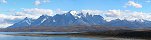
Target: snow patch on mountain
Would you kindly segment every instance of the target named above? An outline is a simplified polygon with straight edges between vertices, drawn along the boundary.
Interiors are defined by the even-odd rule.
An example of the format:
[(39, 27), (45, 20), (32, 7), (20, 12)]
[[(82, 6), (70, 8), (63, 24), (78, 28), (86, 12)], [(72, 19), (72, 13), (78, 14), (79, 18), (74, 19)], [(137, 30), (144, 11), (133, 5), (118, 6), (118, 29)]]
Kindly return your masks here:
[(82, 13), (78, 13), (75, 11), (70, 11), (64, 14), (57, 14), (53, 16), (43, 15), (39, 17), (39, 18), (34, 20), (27, 18), (26, 18), (23, 20), (19, 22), (14, 24), (15, 25), (9, 26), (14, 28), (19, 27), (25, 27), (40, 26), (51, 26), (49, 27), (54, 26), (64, 26), (79, 25), (84, 25), (89, 26), (94, 25), (109, 26), (116, 26), (127, 27), (136, 28), (147, 27), (151, 27), (151, 21), (140, 19), (141, 20), (130, 21), (126, 19), (122, 20), (121, 19), (117, 19), (109, 21), (104, 20), (104, 18), (100, 15), (94, 15), (87, 13), (86, 14)]
[(42, 23), (47, 19), (45, 18), (40, 22)]
[(53, 22), (56, 22), (54, 19)]

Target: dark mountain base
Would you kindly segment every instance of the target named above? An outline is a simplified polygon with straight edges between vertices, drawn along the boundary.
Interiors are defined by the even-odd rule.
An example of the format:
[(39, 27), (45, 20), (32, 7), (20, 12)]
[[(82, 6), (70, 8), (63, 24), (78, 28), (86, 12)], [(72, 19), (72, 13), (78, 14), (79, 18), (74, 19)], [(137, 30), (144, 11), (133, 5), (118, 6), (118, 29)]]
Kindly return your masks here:
[(96, 32), (100, 31), (98, 32), (102, 31), (113, 30), (126, 29), (130, 29), (126, 27), (110, 27), (98, 26), (94, 25), (96, 26), (62, 26), (58, 27), (60, 26), (54, 27), (56, 26), (52, 27), (22, 27), (14, 28), (10, 28), (0, 29), (1, 32), (88, 32), (91, 31)]
[(121, 30), (123, 31), (119, 30), (113, 30), (115, 31), (111, 31), (99, 32), (87, 32), (87, 34), (91, 35), (95, 35), (108, 36), (115, 37), (128, 38), (133, 38), (146, 39), (151, 39), (151, 31), (149, 30), (144, 31), (140, 31), (128, 30)]
[[(1, 32), (79, 32), (81, 33), (76, 33), (72, 34), (74, 33), (70, 34), (41, 34), (44, 35), (86, 35), (101, 36), (110, 36), (115, 37), (130, 38), (143, 38), (147, 39), (145, 38), (150, 39), (151, 37), (151, 30), (141, 29), (132, 29), (125, 27), (109, 27), (95, 26), (68, 26), (64, 27), (28, 27), (14, 28), (10, 28), (0, 29)], [(27, 35), (28, 35), (30, 34), (25, 34)], [(24, 34), (20, 34), (23, 35), (24, 35)]]

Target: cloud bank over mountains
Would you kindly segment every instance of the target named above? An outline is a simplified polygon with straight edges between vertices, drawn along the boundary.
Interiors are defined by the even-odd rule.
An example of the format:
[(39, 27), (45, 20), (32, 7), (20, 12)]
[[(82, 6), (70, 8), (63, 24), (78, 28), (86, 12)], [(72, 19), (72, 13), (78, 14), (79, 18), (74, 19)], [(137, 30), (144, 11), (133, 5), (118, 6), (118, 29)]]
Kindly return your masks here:
[[(0, 27), (3, 28), (4, 28), (13, 24), (25, 18), (26, 17), (27, 17), (31, 18), (36, 19), (40, 16), (43, 15), (47, 15), (52, 16), (56, 14), (62, 14), (67, 12), (71, 10), (63, 10), (59, 9), (55, 10), (48, 9), (38, 8), (27, 8), (29, 9), (24, 8), (19, 11), (16, 11), (12, 13), (12, 12), (9, 13), (8, 11), (8, 14), (2, 13), (0, 13), (0, 19), (1, 17), (0, 22), (1, 27), (0, 25)], [(119, 19), (124, 20), (124, 19), (132, 21), (135, 20), (142, 19), (151, 21), (151, 13), (140, 12), (127, 10), (114, 9), (108, 10), (93, 10), (85, 9), (87, 10), (84, 9), (82, 10), (77, 10), (73, 13), (79, 14), (77, 13), (84, 13), (84, 14), (88, 13), (94, 15), (100, 15), (104, 17), (104, 20), (111, 21), (112, 20)], [(143, 8), (143, 5), (138, 2), (136, 2), (132, 0), (127, 0), (125, 4), (121, 4), (125, 6), (123, 7), (127, 7), (125, 8), (130, 7), (139, 8), (139, 9)], [(43, 5), (43, 4), (51, 2), (50, 0), (36, 0), (32, 2), (34, 4), (32, 5), (38, 6)], [(7, 0), (0, 0), (0, 4), (5, 4), (10, 2)], [(144, 0), (146, 1), (144, 2), (150, 3), (150, 0), (146, 0), (148, 1)]]
[[(37, 8), (25, 9), (25, 8), (21, 10), (23, 11), (18, 11), (14, 13), (10, 14), (0, 14), (0, 19), (1, 17), (0, 22), (1, 26), (2, 24), (1, 28), (4, 28), (11, 25), (12, 24), (17, 22), (25, 18), (26, 17), (36, 19), (40, 16), (43, 15), (47, 15), (52, 16), (56, 14), (62, 14), (67, 12), (69, 11), (65, 11), (58, 9), (58, 10), (44, 9)], [(127, 10), (108, 10), (104, 11), (100, 10), (79, 10), (74, 12), (77, 14), (80, 13), (84, 13), (84, 14), (88, 13), (94, 15), (100, 15), (104, 17), (104, 20), (110, 21), (113, 20), (118, 19), (125, 20), (123, 19), (130, 20), (130, 21), (142, 19), (151, 21), (151, 14), (149, 13), (138, 12)]]

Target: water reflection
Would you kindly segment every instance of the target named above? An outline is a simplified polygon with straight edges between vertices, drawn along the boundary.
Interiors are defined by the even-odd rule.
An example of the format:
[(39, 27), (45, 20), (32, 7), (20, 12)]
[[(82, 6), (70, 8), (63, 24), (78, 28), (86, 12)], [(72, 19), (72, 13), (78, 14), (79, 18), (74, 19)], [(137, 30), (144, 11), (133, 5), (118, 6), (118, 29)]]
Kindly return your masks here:
[[(95, 36), (81, 35), (56, 35), (42, 36), (33, 36), (27, 35), (29, 36), (22, 36), (24, 35), (21, 36), (17, 35), (19, 36), (11, 35), (4, 35), (7, 34), (17, 34), (17, 31), (16, 33), (12, 32), (2, 32), (4, 33), (0, 33), (0, 40), (146, 40), (144, 39), (137, 39), (123, 38), (119, 38), (109, 37)], [(49, 31), (49, 33), (50, 33), (50, 32)]]
[(92, 38), (79, 37), (75, 37), (67, 36), (51, 36), (47, 37), (39, 36), (40, 37), (36, 36), (17, 36), (5, 35), (0, 35), (0, 40), (96, 40)]

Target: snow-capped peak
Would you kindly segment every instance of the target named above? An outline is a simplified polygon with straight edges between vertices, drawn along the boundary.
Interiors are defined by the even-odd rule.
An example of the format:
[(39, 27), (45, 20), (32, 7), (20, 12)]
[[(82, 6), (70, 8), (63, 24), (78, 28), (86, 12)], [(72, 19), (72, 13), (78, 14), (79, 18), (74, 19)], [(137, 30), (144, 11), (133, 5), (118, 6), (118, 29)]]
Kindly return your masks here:
[(44, 21), (48, 19), (48, 15), (42, 15), (40, 19), (42, 20), (41, 23), (45, 22)]
[(76, 11), (71, 10), (71, 11), (68, 12), (75, 17), (75, 19), (81, 18), (81, 15), (78, 15), (78, 12)]
[(75, 11), (70, 11), (70, 12), (72, 15), (77, 16), (77, 12)]
[(32, 18), (25, 17), (24, 20), (28, 20)]
[(134, 21), (143, 22), (145, 21), (142, 19), (138, 19)]
[(22, 21), (28, 23), (28, 25), (30, 25), (32, 20), (33, 19), (27, 17)]

